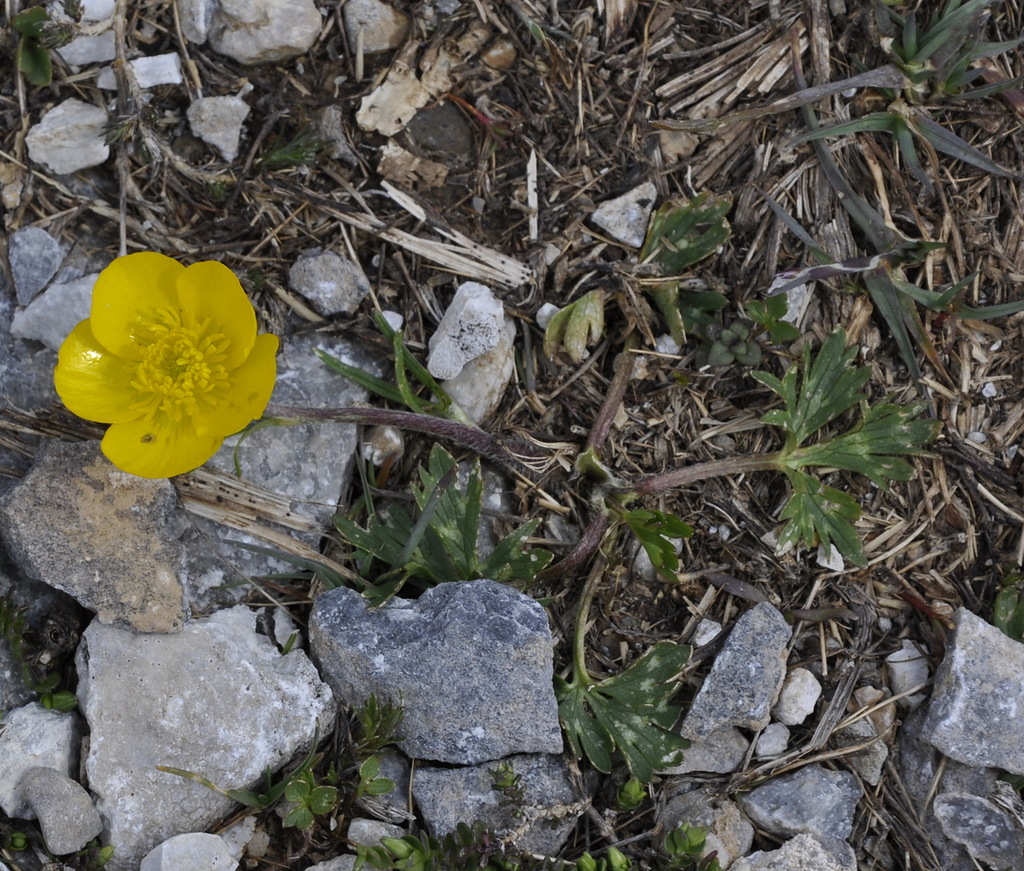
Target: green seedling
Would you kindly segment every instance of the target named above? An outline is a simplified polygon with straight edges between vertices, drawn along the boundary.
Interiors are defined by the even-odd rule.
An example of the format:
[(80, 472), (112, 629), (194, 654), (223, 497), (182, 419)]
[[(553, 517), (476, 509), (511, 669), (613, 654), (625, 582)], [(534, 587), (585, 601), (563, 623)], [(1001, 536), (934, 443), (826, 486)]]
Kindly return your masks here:
[(366, 702), (355, 711), (355, 734), (353, 742), (353, 749), (357, 759), (367, 759), (388, 746), (401, 740), (399, 732), (404, 713), (402, 706), (390, 701), (380, 702), (375, 693), (371, 693)]
[(14, 16), (12, 23), (19, 36), (15, 57), (17, 66), (28, 82), (37, 86), (47, 86), (52, 82), (53, 70), (49, 53), (43, 43), (50, 20), (46, 8), (37, 5)]
[(335, 786), (319, 784), (311, 771), (305, 770), (291, 778), (284, 790), (284, 799), (294, 805), (284, 818), (282, 823), (286, 827), (293, 827), (303, 831), (312, 827), (317, 817), (329, 814), (334, 810), (339, 801), (339, 791)]
[(693, 533), (693, 528), (672, 514), (656, 510), (640, 508), (622, 511), (621, 520), (633, 533), (644, 549), (651, 562), (659, 572), (670, 575), (678, 569), (678, 558), (674, 539), (689, 538)]
[(1016, 573), (1007, 576), (1003, 581), (1000, 589), (995, 598), (992, 623), (1007, 636), (1019, 642), (1024, 641), (1024, 576)]
[(604, 329), (604, 312), (605, 294), (599, 290), (594, 290), (566, 306), (553, 316), (547, 327), (544, 338), (543, 349), (546, 356), (553, 357), (558, 349), (562, 348), (574, 363), (579, 364), (586, 358), (589, 347), (601, 339)]
[(752, 300), (745, 303), (746, 314), (759, 330), (767, 334), (769, 341), (775, 344), (789, 343), (800, 337), (800, 331), (793, 325), (783, 319), (788, 312), (788, 301), (785, 295), (779, 294), (763, 300)]
[(627, 812), (634, 810), (641, 805), (647, 797), (647, 789), (641, 780), (635, 776), (629, 778), (620, 788), (617, 794), (616, 803), (619, 810)]
[(26, 617), (27, 608), (17, 606), (11, 594), (0, 596), (0, 639), (6, 641), (13, 657), (20, 665), (22, 682), (31, 690), (39, 695), (39, 702), (45, 708), (67, 713), (77, 707), (77, 696), (70, 691), (58, 689), (61, 683), (66, 655), (53, 658), (35, 642)]
[(662, 871), (720, 871), (720, 865), (714, 853), (704, 856), (707, 832), (705, 827), (691, 825), (684, 823), (681, 827), (669, 833), (662, 842), (662, 848), (667, 858), (661, 864)]
[(427, 467), (419, 470), (420, 483), (412, 486), (412, 494), (419, 516), (412, 515), (398, 502), (374, 512), (365, 528), (339, 514), (333, 520), (343, 539), (354, 548), (360, 576), (366, 580), (363, 594), (377, 606), (397, 593), (410, 580), (421, 589), (444, 581), (484, 578), (500, 581), (530, 581), (550, 562), (551, 554), (538, 548), (526, 548), (526, 542), (539, 525), (540, 519), (527, 521), (500, 541), (486, 556), (479, 553), (478, 542), (482, 503), (483, 481), (478, 459), (470, 468), (465, 488), (457, 484), (458, 464), (440, 445), (433, 445)]
[(306, 126), (301, 128), (290, 138), (277, 137), (271, 141), (266, 149), (257, 159), (256, 163), (260, 168), (270, 170), (302, 166), (313, 162), (326, 143), (318, 135), (312, 127)]
[(492, 776), (492, 789), (500, 795), (499, 807), (512, 809), (513, 814), (517, 817), (523, 817), (526, 800), (525, 788), (522, 783), (521, 776), (515, 772), (513, 764), (509, 761), (503, 759), (490, 772)]
[(666, 322), (672, 338), (680, 345), (685, 341), (686, 327), (680, 308), (685, 292), (681, 290), (679, 277), (692, 266), (711, 255), (729, 239), (730, 229), (726, 216), (732, 205), (732, 194), (717, 196), (706, 191), (687, 201), (672, 201), (662, 204), (652, 216), (644, 243), (639, 255), (639, 263), (658, 265), (666, 277), (666, 281), (654, 283), (650, 294)]

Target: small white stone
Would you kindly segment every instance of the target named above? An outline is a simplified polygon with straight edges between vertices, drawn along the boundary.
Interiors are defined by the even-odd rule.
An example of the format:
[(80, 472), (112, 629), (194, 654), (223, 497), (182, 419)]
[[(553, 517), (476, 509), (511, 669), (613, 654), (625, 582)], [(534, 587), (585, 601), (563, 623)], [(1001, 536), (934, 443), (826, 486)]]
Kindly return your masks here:
[(648, 222), (657, 194), (656, 186), (651, 182), (647, 182), (614, 199), (601, 203), (591, 216), (591, 222), (625, 245), (637, 248), (641, 247), (646, 235)]
[(986, 434), (979, 431), (972, 431), (967, 434), (967, 439), (977, 444), (983, 444), (987, 442), (988, 438)]
[(984, 397), (989, 398), (994, 398), (999, 394), (994, 383), (990, 381), (986, 381), (983, 385), (981, 392)]
[(374, 53), (393, 50), (402, 45), (409, 31), (410, 22), (408, 15), (379, 0), (349, 0), (343, 7), (343, 18), (350, 51), (355, 53), (360, 45), (364, 53)]
[(189, 123), (194, 134), (218, 150), (226, 161), (233, 161), (238, 155), (242, 126), (250, 111), (249, 106), (237, 96), (216, 96), (197, 99), (192, 103), (187, 112)]
[(231, 854), (221, 837), (206, 833), (185, 833), (170, 838), (155, 848), (142, 859), (139, 871), (235, 871), (238, 862)]
[(97, 35), (87, 35), (77, 37), (56, 51), (66, 63), (73, 66), (80, 66), (111, 61), (116, 57), (115, 35), (112, 29)]
[(680, 344), (667, 334), (656, 337), (655, 344), (655, 349), (660, 353), (674, 355), (678, 354), (681, 349)]
[(692, 638), (692, 642), (695, 647), (700, 647), (705, 645), (712, 641), (722, 632), (722, 624), (709, 618), (704, 618), (698, 624), (695, 630)]
[(370, 284), (359, 265), (332, 252), (315, 249), (300, 256), (289, 270), (289, 283), (292, 289), (302, 295), (319, 314), (328, 317), (340, 314), (350, 315), (357, 310), (361, 302), (370, 292)]
[(456, 378), (467, 363), (496, 347), (504, 330), (504, 307), (488, 287), (476, 282), (464, 282), (457, 290), (437, 329), (429, 342), (428, 372), (436, 378), (446, 380)]
[(561, 309), (556, 305), (549, 303), (544, 303), (538, 310), (535, 316), (535, 320), (539, 328), (546, 330), (551, 320)]
[[(163, 85), (176, 85), (184, 82), (178, 53), (166, 53), (164, 54), (137, 58), (129, 62), (139, 87), (144, 90)], [(111, 67), (105, 67), (97, 76), (97, 86), (102, 89), (117, 90), (116, 77)]]
[[(927, 658), (913, 641), (905, 639), (900, 650), (893, 653), (886, 658), (889, 677), (889, 686), (895, 696), (927, 682), (930, 672)], [(904, 707), (917, 707), (925, 698), (924, 693), (918, 693), (898, 700), (898, 704)]]
[(83, 14), (82, 17), (83, 21), (94, 21), (92, 22), (104, 21), (110, 18), (114, 15), (116, 6), (116, 0), (82, 0), (81, 5)]
[(768, 725), (761, 733), (756, 743), (755, 754), (758, 758), (765, 759), (780, 756), (787, 748), (790, 736), (790, 731), (784, 724), (775, 722)]
[(822, 691), (821, 685), (813, 673), (804, 668), (797, 667), (788, 672), (778, 700), (772, 710), (774, 718), (786, 726), (800, 725), (813, 710)]
[(446, 381), (441, 385), (445, 391), (473, 423), (479, 425), (496, 410), (503, 397), (514, 370), (514, 341), (516, 333), (515, 321), (510, 317), (505, 317), (497, 343), (492, 349), (468, 361), (456, 377)]
[(42, 164), (55, 174), (64, 175), (104, 163), (109, 155), (109, 147), (104, 139), (108, 117), (105, 110), (74, 98), (69, 98), (45, 114), (30, 130), (26, 137), (26, 143), (30, 157), (34, 162)]
[(313, 45), (323, 26), (323, 20), (313, 0), (221, 0), (208, 31), (209, 40), (213, 49), (244, 64), (268, 63), (291, 59), (303, 54)]
[(404, 324), (404, 319), (403, 315), (397, 312), (389, 310), (384, 310), (382, 314), (385, 320), (392, 329), (396, 331), (401, 330)]
[(816, 561), (819, 566), (823, 567), (835, 572), (842, 572), (845, 566), (843, 557), (839, 550), (834, 545), (830, 544), (827, 549), (823, 542), (817, 547)]

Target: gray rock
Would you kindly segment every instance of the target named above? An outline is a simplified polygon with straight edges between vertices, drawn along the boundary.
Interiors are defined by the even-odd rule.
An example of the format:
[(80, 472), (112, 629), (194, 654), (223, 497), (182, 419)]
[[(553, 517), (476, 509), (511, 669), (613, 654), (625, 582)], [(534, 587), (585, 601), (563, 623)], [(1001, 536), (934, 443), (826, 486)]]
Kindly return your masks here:
[(37, 297), (22, 310), (15, 313), (11, 327), (11, 334), (16, 337), (38, 341), (57, 352), (65, 338), (80, 321), (89, 317), (93, 287), (99, 273), (94, 273), (63, 283), (55, 283)]
[(459, 286), (437, 329), (429, 341), (428, 369), (435, 378), (446, 380), (454, 378), (460, 373), (467, 362), (495, 348), (500, 341), (504, 327), (504, 306), (487, 287), (476, 282), (466, 282)]
[(505, 761), (510, 763), (523, 789), (524, 802), (521, 807), (511, 804), (500, 806), (505, 797), (493, 789), (495, 762), (460, 768), (418, 768), (413, 783), (414, 796), (429, 830), (436, 836), (442, 836), (455, 830), (459, 821), (480, 820), (502, 838), (515, 833), (513, 841), (520, 849), (549, 856), (557, 854), (579, 816), (586, 809), (586, 796), (575, 787), (561, 757), (545, 754), (514, 755)]
[(972, 857), (995, 868), (1016, 871), (1024, 870), (1024, 830), (1021, 825), (1002, 809), (986, 799), (967, 793), (946, 792), (934, 800), (933, 810), (947, 837), (965, 846)]
[(276, 771), (310, 745), (315, 735), (328, 735), (337, 709), (331, 694), (302, 650), (282, 655), (269, 639), (255, 633), (255, 614), (241, 605), (187, 625), (176, 635), (138, 635), (93, 621), (85, 633), (77, 654), (79, 705), (92, 730), (85, 771), (107, 825), (106, 841), (116, 849), (109, 871), (135, 870), (146, 853), (173, 835), (205, 830), (234, 807), (230, 799), (190, 781), (155, 769), (159, 764), (197, 772), (226, 789), (248, 788), (261, 781), (266, 768)]
[(591, 216), (592, 223), (605, 231), (615, 239), (625, 245), (637, 248), (642, 247), (646, 234), (647, 226), (657, 194), (657, 190), (653, 182), (647, 182), (618, 197), (601, 203)]
[(393, 748), (386, 748), (376, 754), (380, 765), (379, 777), (391, 780), (395, 785), (391, 792), (378, 796), (365, 796), (357, 800), (359, 807), (376, 818), (393, 823), (405, 823), (415, 818), (409, 807), (409, 799), (411, 780), (411, 764), (405, 756)]
[(239, 863), (231, 854), (219, 836), (205, 833), (184, 833), (170, 838), (152, 850), (143, 858), (139, 867), (140, 871), (235, 871)]
[(663, 831), (670, 832), (685, 824), (702, 826), (708, 830), (704, 854), (716, 851), (721, 868), (728, 869), (735, 860), (747, 854), (753, 842), (754, 828), (730, 799), (713, 798), (699, 788), (689, 792), (672, 797), (656, 816)]
[(345, 131), (344, 120), (346, 115), (341, 106), (333, 105), (323, 108), (318, 117), (318, 127), (321, 135), (329, 147), (328, 154), (332, 159), (340, 160), (350, 166), (358, 165), (358, 158), (353, 150)]
[(878, 736), (875, 727), (869, 718), (865, 718), (854, 722), (835, 733), (834, 740), (837, 746), (846, 747), (853, 745), (869, 744), (866, 748), (858, 752), (849, 754), (844, 757), (847, 763), (866, 782), (874, 786), (880, 781), (884, 764), (888, 756), (888, 748)]
[(778, 695), (785, 676), (786, 649), (791, 633), (791, 628), (780, 613), (768, 603), (762, 602), (753, 607), (737, 621), (696, 697), (680, 729), (682, 736), (692, 739), (705, 737), (715, 730), (728, 726), (759, 730), (769, 723), (770, 711)]
[(383, 837), (401, 838), (407, 832), (398, 826), (375, 819), (355, 818), (350, 822), (347, 834), (348, 840), (353, 844), (372, 847), (378, 846)]
[(310, 867), (307, 871), (354, 871), (356, 856), (352, 855), (345, 855), (324, 861)]
[[(287, 533), (316, 548), (330, 523), (330, 518), (350, 483), (359, 442), (356, 426), (335, 422), (265, 428), (245, 438), (237, 450), (243, 479), (284, 502), (282, 522), (290, 523)], [(271, 572), (292, 569), (291, 565), (239, 548), (239, 544), (266, 546), (265, 542), (243, 531), (213, 522), (195, 503), (186, 503), (189, 517), (180, 537), (186, 551), (186, 567), (183, 578), (193, 608), (204, 610), (217, 603), (237, 602), (248, 589), (247, 579)], [(308, 334), (285, 338), (277, 358), (278, 374), (271, 402), (313, 408), (355, 405), (367, 400), (365, 389), (329, 370), (313, 353), (317, 347), (337, 358), (380, 377), (379, 363), (352, 342)], [(234, 450), (240, 439), (232, 436), (206, 465), (234, 479)], [(243, 518), (242, 528), (252, 528)]]
[(87, 791), (77, 782), (53, 768), (37, 767), (28, 770), (22, 778), (20, 790), (39, 822), (44, 842), (48, 850), (58, 856), (76, 852), (82, 849), (102, 831), (103, 823)]
[(218, 150), (226, 161), (233, 161), (238, 155), (242, 126), (250, 111), (250, 107), (240, 97), (228, 95), (198, 98), (193, 101), (186, 112), (192, 132), (198, 137)]
[(220, 7), (214, 15), (208, 33), (209, 41), (214, 50), (245, 64), (259, 64), (286, 60), (303, 54), (313, 45), (322, 28), (322, 18), (313, 0), (220, 0)]
[(64, 62), (73, 66), (80, 66), (111, 61), (116, 57), (115, 35), (112, 29), (96, 35), (88, 35), (78, 36), (66, 45), (56, 50)]
[(786, 751), (790, 738), (790, 729), (782, 723), (770, 723), (761, 733), (757, 740), (755, 754), (759, 759), (768, 759), (778, 757)]
[(408, 34), (410, 24), (408, 15), (379, 0), (349, 0), (343, 8), (343, 18), (350, 51), (354, 54), (360, 47), (364, 53), (373, 53), (387, 51), (400, 47)]
[(289, 274), (290, 287), (305, 298), (318, 313), (326, 317), (342, 314), (352, 315), (371, 290), (369, 282), (359, 265), (332, 252), (315, 249), (300, 256), (290, 269)]
[(937, 672), (931, 701), (923, 728), (925, 737), (946, 756), (968, 765), (999, 768), (1015, 774), (1024, 774), (1024, 744), (1015, 730), (1007, 728), (1007, 724), (1019, 722), (1024, 713), (1024, 645), (1013, 640), (966, 609), (960, 607), (954, 617), (956, 628), (947, 643), (947, 652)]
[(552, 683), (552, 642), (546, 614), (538, 602), (510, 588), (487, 580), (442, 584), (425, 592), (417, 601), (397, 599), (371, 611), (362, 597), (350, 589), (338, 588), (316, 598), (309, 625), (311, 648), (329, 683), (343, 702), (350, 707), (363, 704), (370, 694), (401, 701), (405, 710), (399, 746), (410, 757), (469, 765), (518, 753), (560, 753), (562, 744)]
[(69, 98), (50, 110), (31, 129), (25, 138), (30, 158), (35, 162), (41, 164), (54, 174), (63, 175), (102, 164), (109, 155), (109, 147), (104, 139), (108, 117), (105, 110), (74, 98)]
[(855, 852), (846, 842), (827, 839), (819, 839), (809, 834), (801, 834), (792, 838), (776, 850), (756, 852), (732, 864), (730, 871), (856, 871), (857, 867)]
[(9, 712), (4, 717), (3, 729), (0, 733), (0, 806), (8, 817), (29, 819), (33, 818), (33, 811), (24, 790), (23, 777), (29, 771), (38, 767), (51, 768), (68, 777), (77, 771), (78, 753), (81, 730), (77, 714), (49, 710), (34, 702)]
[[(139, 88), (145, 90), (164, 85), (178, 85), (184, 81), (179, 54), (174, 52), (142, 57), (131, 60), (128, 64), (134, 75)], [(97, 86), (102, 89), (114, 90), (118, 88), (117, 80), (112, 68), (108, 67), (100, 71), (97, 80)]]
[(8, 255), (19, 305), (24, 306), (28, 305), (56, 274), (66, 254), (64, 246), (43, 229), (29, 226), (16, 231), (10, 235)]
[(445, 391), (473, 423), (478, 425), (488, 418), (500, 405), (515, 368), (514, 347), (516, 328), (514, 320), (506, 315), (497, 345), (489, 351), (466, 362), (459, 374), (454, 378), (443, 382), (442, 386)]
[(0, 524), (10, 556), (25, 574), (73, 596), (83, 606), (96, 612), (101, 622), (125, 624), (141, 631), (176, 631), (186, 617), (184, 591), (177, 575), (183, 556), (171, 520), (177, 508), (177, 493), (166, 481), (143, 479), (118, 471), (101, 453), (95, 442), (71, 443), (47, 440), (41, 448), (31, 472), (0, 499)]
[(789, 774), (774, 778), (738, 798), (739, 805), (755, 824), (772, 834), (787, 838), (802, 833), (812, 834), (819, 838), (848, 839), (852, 831), (853, 817), (861, 792), (855, 777), (847, 772), (831, 771), (812, 763)]
[(716, 730), (704, 737), (691, 739), (691, 746), (684, 751), (682, 762), (678, 765), (663, 770), (659, 773), (669, 775), (680, 775), (697, 772), (729, 773), (737, 770), (744, 760), (749, 748), (749, 742), (736, 727), (727, 726)]

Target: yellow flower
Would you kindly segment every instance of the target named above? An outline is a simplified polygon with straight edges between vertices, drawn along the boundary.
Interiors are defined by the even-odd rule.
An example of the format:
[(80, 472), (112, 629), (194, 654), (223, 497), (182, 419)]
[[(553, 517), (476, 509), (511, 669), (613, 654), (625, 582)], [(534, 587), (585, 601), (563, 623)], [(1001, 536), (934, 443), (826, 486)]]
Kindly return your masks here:
[(278, 340), (273, 334), (258, 335), (254, 310), (236, 276), (225, 265), (211, 261), (185, 266), (163, 255), (147, 251), (117, 258), (99, 275), (93, 293), (90, 318), (79, 323), (61, 346), (54, 377), (56, 389), (67, 408), (80, 417), (110, 425), (102, 441), (103, 453), (125, 472), (148, 478), (169, 477), (199, 467), (217, 451), (225, 437), (239, 431), (264, 412), (275, 383)]

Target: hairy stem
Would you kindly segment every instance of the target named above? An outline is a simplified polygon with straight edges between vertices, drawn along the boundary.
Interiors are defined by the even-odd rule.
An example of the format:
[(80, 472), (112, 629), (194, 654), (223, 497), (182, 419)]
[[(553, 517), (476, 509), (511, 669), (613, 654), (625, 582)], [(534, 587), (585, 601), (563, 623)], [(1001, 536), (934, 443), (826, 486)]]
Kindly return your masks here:
[(632, 375), (635, 363), (635, 356), (631, 352), (636, 345), (636, 335), (631, 332), (624, 341), (623, 348), (613, 364), (614, 374), (604, 401), (595, 419), (587, 439), (586, 448), (591, 448), (598, 456), (608, 434), (615, 416), (623, 400), (628, 383)]
[(777, 453), (732, 457), (700, 463), (649, 476), (626, 486), (615, 488), (615, 492), (635, 494), (637, 496), (646, 496), (677, 488), (684, 487), (705, 479), (757, 471), (780, 471), (781, 454)]
[(520, 439), (499, 439), (479, 428), (447, 419), (407, 411), (358, 406), (330, 408), (312, 408), (269, 404), (263, 417), (289, 425), (313, 422), (335, 422), (370, 425), (389, 425), (447, 440), (473, 451), (482, 457), (510, 471), (523, 475), (532, 480), (534, 474), (524, 461), (545, 459), (547, 454), (535, 445)]

